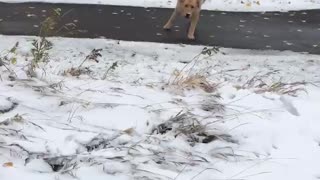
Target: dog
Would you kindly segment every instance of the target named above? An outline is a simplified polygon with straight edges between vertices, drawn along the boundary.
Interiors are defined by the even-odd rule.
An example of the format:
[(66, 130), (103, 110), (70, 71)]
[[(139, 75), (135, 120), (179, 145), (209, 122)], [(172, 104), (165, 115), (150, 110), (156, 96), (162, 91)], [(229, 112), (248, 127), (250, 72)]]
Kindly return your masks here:
[(166, 30), (170, 30), (175, 20), (178, 15), (182, 16), (190, 20), (190, 25), (188, 31), (188, 39), (193, 40), (195, 39), (194, 33), (200, 16), (201, 6), (204, 2), (204, 0), (177, 0), (177, 4), (175, 9), (167, 23), (165, 24), (163, 28)]

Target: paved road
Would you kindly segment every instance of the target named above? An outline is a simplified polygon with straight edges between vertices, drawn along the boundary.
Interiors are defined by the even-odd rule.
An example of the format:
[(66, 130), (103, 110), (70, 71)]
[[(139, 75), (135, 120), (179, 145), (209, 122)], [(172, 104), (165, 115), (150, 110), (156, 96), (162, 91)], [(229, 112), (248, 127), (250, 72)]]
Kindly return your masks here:
[(87, 38), (93, 38), (102, 37), (121, 40), (159, 42), (170, 43), (184, 43), (191, 44), (212, 45), (226, 47), (252, 49), (264, 49), (287, 50), (320, 54), (320, 10), (314, 10), (293, 12), (277, 13), (255, 13), (202, 11), (201, 19), (196, 34), (196, 41), (191, 41), (187, 40), (186, 36), (188, 24), (184, 18), (179, 19), (175, 27), (169, 32), (162, 30), (162, 27), (171, 14), (172, 10), (168, 9), (114, 6), (92, 5), (64, 4), (29, 3), (10, 4), (0, 3), (0, 33), (8, 35), (37, 35), (39, 32), (39, 25), (50, 13), (55, 8), (60, 7), (65, 14), (61, 20), (61, 24), (72, 23), (76, 24), (76, 29), (72, 31), (60, 30), (56, 36)]

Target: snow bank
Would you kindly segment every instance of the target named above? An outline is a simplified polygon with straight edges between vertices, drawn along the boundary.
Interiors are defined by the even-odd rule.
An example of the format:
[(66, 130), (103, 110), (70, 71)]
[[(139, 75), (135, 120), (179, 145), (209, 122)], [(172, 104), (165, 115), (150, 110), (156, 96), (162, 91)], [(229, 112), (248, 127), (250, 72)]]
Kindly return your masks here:
[[(6, 67), (0, 65), (0, 107), (8, 107), (13, 102), (17, 103), (16, 107), (0, 115), (0, 180), (22, 179), (31, 180), (56, 179), (65, 180), (74, 177), (81, 179), (114, 179), (121, 180), (150, 178), (155, 179), (196, 179), (200, 180), (217, 179), (252, 179), (256, 180), (283, 179), (299, 180), (319, 178), (320, 144), (320, 88), (314, 85), (319, 84), (320, 56), (287, 52), (223, 49), (211, 56), (205, 55), (196, 56), (205, 48), (201, 46), (192, 46), (118, 41), (98, 39), (82, 39), (52, 38), (53, 49), (49, 51), (49, 62), (40, 63), (36, 71), (37, 77), (30, 78), (25, 74), (32, 59), (31, 42), (35, 37), (0, 36), (0, 57)], [(70, 68), (77, 68), (92, 50), (101, 48), (101, 57), (84, 62), (82, 74), (75, 76), (70, 75)], [(215, 135), (210, 137), (213, 141), (206, 139), (207, 143), (195, 131)], [(18, 48), (9, 52), (16, 42), (20, 42)], [(14, 56), (17, 61), (11, 61)]]

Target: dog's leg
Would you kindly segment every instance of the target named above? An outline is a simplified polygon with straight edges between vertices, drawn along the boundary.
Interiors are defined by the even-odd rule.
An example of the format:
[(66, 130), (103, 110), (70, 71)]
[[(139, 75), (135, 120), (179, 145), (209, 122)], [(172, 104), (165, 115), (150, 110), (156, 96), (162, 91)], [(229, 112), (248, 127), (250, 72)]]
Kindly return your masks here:
[(174, 11), (171, 16), (170, 18), (163, 28), (167, 30), (171, 29), (172, 26), (175, 19), (176, 19), (177, 15), (177, 10), (174, 10)]
[(195, 39), (194, 34), (197, 24), (199, 20), (199, 13), (197, 13), (193, 15), (191, 21), (190, 26), (188, 32), (188, 39), (194, 40)]

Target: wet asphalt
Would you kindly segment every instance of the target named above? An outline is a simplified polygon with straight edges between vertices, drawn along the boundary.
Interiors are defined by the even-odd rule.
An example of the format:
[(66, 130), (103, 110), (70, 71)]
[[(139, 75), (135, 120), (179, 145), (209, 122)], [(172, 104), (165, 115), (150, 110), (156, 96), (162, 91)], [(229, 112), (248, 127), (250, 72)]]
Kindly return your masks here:
[(163, 26), (172, 13), (172, 9), (158, 8), (127, 7), (121, 6), (70, 4), (27, 3), (0, 3), (0, 34), (9, 35), (39, 35), (41, 27), (41, 23), (52, 14), (53, 9), (60, 8), (62, 17), (58, 21), (59, 23), (54, 31), (50, 36), (74, 37), (79, 38), (103, 38), (120, 40), (171, 43), (180, 44), (178, 43), (217, 46), (231, 48), (271, 50), (289, 50), (299, 52), (306, 52), (314, 54), (320, 54), (320, 10), (312, 10), (285, 12), (269, 12), (265, 13), (253, 12), (232, 12), (210, 11), (202, 11), (200, 21), (197, 27), (196, 34), (196, 40), (192, 41), (187, 39), (187, 30), (189, 23), (185, 18), (179, 18), (171, 31), (166, 31), (162, 29)]

